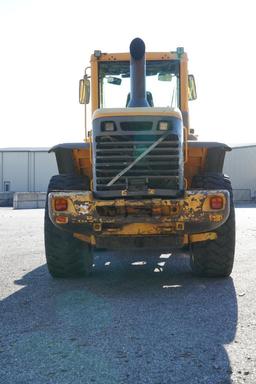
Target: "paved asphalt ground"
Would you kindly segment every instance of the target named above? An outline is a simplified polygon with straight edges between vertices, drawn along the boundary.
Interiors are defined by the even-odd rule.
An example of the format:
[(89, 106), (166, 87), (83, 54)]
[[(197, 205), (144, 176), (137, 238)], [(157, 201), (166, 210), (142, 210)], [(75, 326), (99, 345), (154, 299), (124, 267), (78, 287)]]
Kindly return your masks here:
[(161, 255), (144, 253), (99, 253), (95, 255), (94, 273), (89, 279), (67, 280), (63, 279), (55, 280), (49, 276), (45, 263), (43, 236), (43, 210), (14, 210), (7, 208), (0, 209), (0, 314), (0, 384), (58, 383), (131, 384), (149, 383), (156, 384), (201, 384), (256, 383), (256, 207), (236, 208), (237, 222), (237, 239), (236, 260), (232, 277), (224, 279), (205, 279), (192, 277), (189, 269), (188, 256), (184, 254)]

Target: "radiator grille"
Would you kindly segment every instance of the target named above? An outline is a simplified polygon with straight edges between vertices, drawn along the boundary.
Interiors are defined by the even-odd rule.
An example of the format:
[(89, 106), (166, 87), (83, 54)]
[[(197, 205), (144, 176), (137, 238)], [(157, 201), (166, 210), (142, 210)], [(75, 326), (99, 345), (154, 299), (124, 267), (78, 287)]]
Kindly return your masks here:
[(161, 137), (162, 133), (148, 134), (139, 133), (137, 134), (116, 134), (96, 136), (95, 145), (95, 180), (94, 180), (96, 191), (120, 191), (126, 189), (133, 191), (137, 191), (149, 188), (174, 189), (179, 190), (179, 161), (180, 147), (179, 136), (172, 134), (169, 135), (153, 149), (142, 159), (121, 177), (111, 186), (107, 185), (115, 176), (135, 160), (141, 154), (156, 141)]

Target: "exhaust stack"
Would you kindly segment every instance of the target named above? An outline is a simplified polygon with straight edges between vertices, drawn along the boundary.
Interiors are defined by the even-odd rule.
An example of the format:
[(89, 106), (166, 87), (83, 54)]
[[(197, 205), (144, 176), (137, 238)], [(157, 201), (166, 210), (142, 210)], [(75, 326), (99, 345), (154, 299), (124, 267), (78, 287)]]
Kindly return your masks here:
[(146, 98), (146, 74), (145, 49), (145, 45), (142, 39), (136, 38), (131, 41), (130, 47), (130, 56), (131, 54), (130, 62), (130, 75), (131, 87), (130, 100), (127, 107), (148, 107), (150, 106)]

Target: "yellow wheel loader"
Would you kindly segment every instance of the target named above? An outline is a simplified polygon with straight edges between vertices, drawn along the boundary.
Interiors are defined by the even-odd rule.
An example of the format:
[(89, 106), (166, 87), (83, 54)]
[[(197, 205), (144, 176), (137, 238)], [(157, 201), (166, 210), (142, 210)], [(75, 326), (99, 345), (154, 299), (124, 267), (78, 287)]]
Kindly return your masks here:
[(92, 122), (91, 130), (85, 132), (85, 142), (61, 144), (50, 149), (56, 156), (59, 174), (50, 179), (45, 214), (45, 246), (48, 269), (53, 277), (69, 277), (89, 274), (92, 269), (94, 248), (115, 249), (157, 249), (164, 252), (185, 247), (190, 251), (191, 269), (196, 275), (226, 277), (232, 272), (235, 244), (235, 217), (231, 184), (229, 178), (222, 174), (225, 152), (231, 149), (223, 143), (198, 141), (189, 125), (188, 101), (196, 99), (196, 89), (194, 77), (188, 74), (187, 56), (182, 47), (172, 52), (145, 52), (145, 43), (137, 37), (131, 43), (129, 53), (106, 53), (95, 51), (79, 85), (79, 101), (85, 106), (91, 102)]

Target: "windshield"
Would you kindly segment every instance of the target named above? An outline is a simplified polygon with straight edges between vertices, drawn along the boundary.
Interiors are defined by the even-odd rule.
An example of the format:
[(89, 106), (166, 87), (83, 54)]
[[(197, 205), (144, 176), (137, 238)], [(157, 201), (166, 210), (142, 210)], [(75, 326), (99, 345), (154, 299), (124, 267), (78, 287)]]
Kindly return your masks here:
[[(147, 98), (150, 105), (156, 107), (179, 107), (179, 62), (175, 60), (163, 60), (159, 61), (147, 61), (146, 66), (146, 82)], [(130, 96), (130, 63), (125, 61), (112, 61), (110, 62), (103, 62), (99, 63), (99, 82), (100, 108), (122, 108), (126, 107)]]

